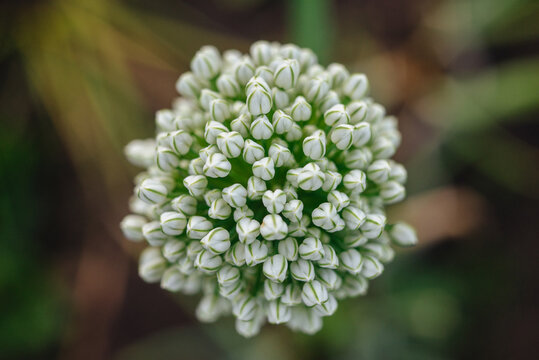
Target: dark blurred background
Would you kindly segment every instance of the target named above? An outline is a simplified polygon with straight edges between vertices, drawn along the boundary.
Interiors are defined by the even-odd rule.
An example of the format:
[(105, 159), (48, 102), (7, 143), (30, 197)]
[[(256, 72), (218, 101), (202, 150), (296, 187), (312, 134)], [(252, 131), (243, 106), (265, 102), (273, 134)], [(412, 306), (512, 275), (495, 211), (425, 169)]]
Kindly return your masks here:
[[(539, 348), (539, 235), (538, 226), (539, 206), (539, 2), (530, 0), (376, 0), (354, 1), (304, 0), (278, 1), (262, 0), (158, 1), (128, 0), (2, 1), (0, 20), (0, 359), (524, 359), (536, 359)], [(366, 297), (343, 301), (336, 315), (326, 320), (322, 332), (312, 337), (295, 334), (283, 327), (267, 326), (259, 337), (246, 341), (235, 333), (231, 319), (204, 326), (193, 317), (196, 298), (176, 297), (138, 279), (135, 258), (140, 249), (122, 238), (118, 225), (126, 210), (135, 171), (123, 158), (122, 147), (133, 138), (153, 136), (154, 111), (169, 106), (175, 96), (174, 83), (200, 45), (210, 44), (247, 51), (250, 43), (259, 39), (293, 42), (314, 49), (324, 66), (335, 60), (370, 76), (373, 96), (399, 118), (404, 141), (396, 157), (408, 167), (408, 201), (391, 209), (391, 219), (410, 221), (418, 230), (420, 242), (416, 248), (400, 252), (381, 278), (375, 281)]]

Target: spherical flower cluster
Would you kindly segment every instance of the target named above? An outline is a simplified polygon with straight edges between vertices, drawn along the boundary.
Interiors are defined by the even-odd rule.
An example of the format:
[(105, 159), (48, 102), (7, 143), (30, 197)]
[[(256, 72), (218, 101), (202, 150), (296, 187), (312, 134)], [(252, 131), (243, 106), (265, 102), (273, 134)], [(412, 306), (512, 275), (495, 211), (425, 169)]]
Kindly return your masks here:
[(230, 313), (236, 317), (236, 330), (245, 337), (257, 334), (264, 323), (285, 324), (294, 330), (312, 334), (322, 328), (322, 318), (336, 312), (338, 300), (365, 294), (370, 280), (379, 276), (394, 255), (391, 244), (409, 246), (417, 242), (414, 230), (404, 223), (388, 224), (384, 207), (402, 200), (405, 195), (404, 185), (407, 175), (405, 168), (391, 159), (401, 141), (396, 119), (385, 114), (385, 108), (368, 97), (369, 82), (364, 74), (350, 74), (344, 66), (335, 63), (323, 68), (312, 51), (295, 46), (260, 41), (253, 44), (247, 56), (233, 49), (220, 54), (216, 48), (206, 45), (196, 53), (191, 63), (191, 71), (180, 76), (175, 86), (181, 95), (170, 109), (156, 112), (157, 136), (153, 139), (131, 141), (125, 150), (128, 161), (146, 170), (135, 177), (135, 194), (130, 203), (131, 214), (126, 216), (120, 225), (125, 235), (131, 241), (146, 241), (149, 245), (140, 255), (139, 274), (146, 282), (159, 282), (164, 289), (187, 294), (203, 293), (195, 315), (202, 321), (209, 322)]

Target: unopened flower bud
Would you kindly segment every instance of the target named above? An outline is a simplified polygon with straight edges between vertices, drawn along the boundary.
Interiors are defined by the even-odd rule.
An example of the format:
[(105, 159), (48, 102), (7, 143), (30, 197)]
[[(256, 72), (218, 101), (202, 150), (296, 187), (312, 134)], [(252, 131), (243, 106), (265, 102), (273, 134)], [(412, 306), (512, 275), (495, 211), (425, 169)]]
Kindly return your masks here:
[(291, 107), (290, 114), (294, 120), (298, 122), (310, 120), (312, 113), (312, 108), (310, 104), (306, 101), (304, 97), (300, 96), (295, 99), (295, 100)]
[(265, 65), (270, 63), (274, 55), (274, 51), (270, 43), (266, 41), (261, 40), (256, 42), (251, 45), (250, 50), (250, 54), (252, 58), (257, 65)]
[(213, 47), (209, 46), (205, 46), (198, 51), (193, 58), (191, 62), (191, 70), (197, 77), (208, 80), (211, 79), (217, 75), (221, 69), (222, 63), (221, 58), (217, 50)]
[(260, 200), (267, 189), (266, 183), (261, 179), (255, 176), (252, 176), (248, 179), (247, 184), (247, 195), (249, 199), (254, 200)]
[(338, 305), (336, 298), (333, 295), (329, 294), (328, 299), (328, 300), (321, 304), (315, 306), (314, 309), (320, 316), (330, 316), (334, 314), (337, 309)]
[(181, 234), (184, 230), (187, 224), (187, 220), (186, 216), (182, 213), (173, 211), (168, 211), (170, 212), (165, 212), (161, 214), (160, 220), (162, 229), (165, 234), (172, 236), (176, 236)]
[(230, 246), (230, 236), (227, 230), (221, 227), (217, 227), (212, 230), (205, 236), (200, 241), (202, 246), (207, 250), (215, 254), (221, 254), (225, 252)]
[(218, 135), (222, 133), (226, 133), (230, 130), (223, 124), (219, 122), (215, 121), (210, 121), (205, 125), (204, 138), (208, 144), (216, 144)]
[(242, 321), (246, 321), (250, 320), (254, 318), (258, 309), (258, 305), (256, 300), (254, 297), (245, 295), (236, 301), (233, 305), (233, 313), (238, 319)]
[(364, 172), (360, 170), (353, 170), (344, 176), (343, 182), (344, 186), (348, 189), (353, 193), (360, 193), (365, 190), (367, 185), (366, 180), (366, 176)]
[(287, 132), (292, 126), (294, 122), (293, 122), (292, 118), (281, 110), (277, 110), (274, 114), (272, 119), (273, 123), (272, 124), (276, 134), (283, 134)]
[(166, 269), (167, 261), (162, 257), (160, 249), (155, 247), (149, 247), (142, 251), (139, 260), (139, 265), (138, 272), (140, 277), (145, 281), (151, 283), (158, 282), (161, 278)]
[(331, 77), (332, 83), (333, 88), (337, 88), (343, 84), (345, 80), (349, 78), (350, 75), (347, 69), (341, 64), (336, 63), (332, 63), (327, 67), (327, 71)]
[(302, 135), (302, 131), (300, 126), (296, 123), (293, 123), (292, 126), (286, 134), (285, 137), (288, 142), (293, 142), (301, 139)]
[(320, 188), (324, 182), (325, 178), (325, 174), (321, 171), (319, 166), (313, 163), (310, 163), (302, 168), (298, 176), (298, 184), (301, 189), (310, 191), (314, 191)]
[(159, 221), (153, 221), (147, 223), (143, 225), (142, 230), (143, 236), (148, 242), (151, 246), (160, 246), (164, 244), (168, 237), (162, 230), (161, 225)]
[(293, 88), (295, 85), (300, 72), (300, 67), (298, 61), (294, 59), (288, 59), (282, 61), (275, 71), (274, 77), (274, 81), (275, 85), (285, 90)]
[(302, 294), (302, 299), (305, 305), (309, 307), (322, 304), (328, 300), (328, 295), (327, 288), (321, 283), (317, 280), (313, 280), (304, 284)]
[(389, 234), (393, 242), (400, 246), (414, 246), (417, 242), (417, 236), (415, 230), (411, 226), (407, 224), (402, 222), (398, 222), (391, 227)]
[(169, 262), (174, 263), (178, 261), (186, 252), (186, 243), (182, 241), (179, 241), (175, 239), (170, 239), (163, 245), (163, 255)]
[(180, 291), (186, 281), (187, 276), (180, 271), (177, 267), (169, 267), (163, 274), (161, 280), (161, 288), (172, 292), (176, 292)]
[(234, 211), (234, 221), (237, 222), (244, 218), (251, 218), (254, 216), (254, 212), (246, 205), (244, 205), (244, 206), (236, 208)]
[(290, 271), (292, 278), (299, 281), (308, 282), (313, 280), (315, 276), (315, 272), (314, 267), (311, 261), (306, 260), (302, 259), (298, 259), (298, 260), (290, 264)]
[(169, 172), (175, 169), (179, 166), (179, 159), (175, 152), (171, 148), (161, 146), (157, 148), (156, 157), (156, 163), (159, 169), (165, 172)]
[(187, 188), (191, 196), (197, 197), (202, 195), (206, 189), (208, 184), (208, 180), (204, 176), (200, 175), (191, 175), (186, 177), (183, 181), (183, 185)]
[(381, 275), (384, 269), (383, 265), (378, 259), (373, 256), (365, 255), (363, 261), (363, 267), (361, 273), (362, 275), (368, 279), (373, 279)]
[(203, 167), (205, 163), (205, 162), (202, 158), (198, 157), (190, 161), (189, 165), (188, 170), (189, 175), (203, 175)]
[(325, 155), (326, 149), (326, 137), (323, 131), (319, 130), (314, 133), (310, 136), (306, 137), (303, 142), (303, 150), (304, 154), (312, 159), (317, 160), (321, 159)]
[(195, 75), (190, 72), (186, 72), (179, 77), (176, 83), (176, 90), (184, 97), (193, 99), (198, 97), (200, 93), (202, 87), (200, 81), (198, 81)]
[(364, 223), (361, 225), (360, 229), (363, 235), (369, 239), (374, 239), (379, 238), (383, 231), (386, 223), (386, 218), (384, 215), (376, 214), (368, 214), (365, 219)]
[(348, 206), (342, 211), (342, 215), (347, 227), (351, 230), (355, 230), (359, 229), (361, 225), (365, 222), (366, 216), (364, 212), (358, 208), (354, 206)]
[(221, 99), (221, 95), (216, 92), (206, 88), (202, 89), (199, 100), (200, 105), (202, 109), (209, 112), (211, 108), (211, 104), (213, 100), (220, 99)]
[(203, 296), (198, 305), (196, 309), (196, 316), (199, 321), (207, 323), (213, 322), (217, 320), (223, 312), (223, 299), (218, 297), (216, 294), (208, 294)]
[(339, 259), (334, 248), (329, 245), (324, 244), (323, 247), (324, 256), (320, 259), (317, 262), (320, 267), (331, 269), (336, 269), (339, 265)]
[(346, 150), (351, 147), (353, 142), (354, 142), (355, 128), (354, 126), (346, 124), (342, 124), (335, 126), (331, 133), (331, 140), (336, 146), (340, 150)]
[(342, 267), (347, 271), (352, 274), (357, 274), (361, 271), (363, 264), (363, 258), (357, 250), (353, 249), (351, 249), (341, 252), (339, 256)]
[(144, 140), (133, 140), (125, 147), (124, 152), (129, 162), (134, 165), (140, 167), (147, 167), (152, 165), (154, 161), (155, 155), (155, 150), (156, 144), (154, 139), (148, 139)]
[(217, 80), (216, 85), (220, 93), (227, 97), (232, 98), (236, 97), (241, 91), (240, 86), (237, 81), (232, 75), (226, 74), (221, 74)]
[(244, 206), (246, 204), (247, 190), (240, 184), (235, 184), (230, 186), (223, 189), (222, 194), (223, 199), (232, 207), (237, 208)]
[(236, 227), (236, 231), (238, 235), (239, 241), (243, 243), (248, 244), (252, 243), (260, 233), (260, 223), (256, 220), (247, 218), (243, 218), (237, 222)]
[(376, 160), (368, 167), (367, 171), (367, 175), (370, 180), (378, 184), (382, 184), (388, 180), (390, 171), (390, 166), (387, 160)]
[(337, 219), (339, 218), (335, 206), (328, 202), (326, 202), (321, 204), (313, 210), (312, 215), (312, 220), (315, 225), (318, 226), (327, 231), (330, 231), (335, 228)]
[(245, 261), (248, 266), (252, 266), (264, 262), (268, 257), (268, 253), (269, 251), (267, 246), (259, 240), (252, 241), (252, 243), (245, 245)]
[(341, 211), (342, 209), (346, 207), (350, 204), (350, 200), (348, 196), (344, 193), (336, 190), (333, 190), (329, 193), (327, 198), (329, 202), (335, 206), (337, 212)]
[(344, 161), (347, 168), (355, 169), (365, 170), (370, 163), (372, 159), (372, 154), (369, 149), (365, 148), (355, 149), (350, 151), (345, 154)]
[(289, 237), (285, 239), (280, 241), (278, 245), (278, 253), (283, 256), (289, 261), (293, 261), (297, 260), (299, 252), (299, 249), (298, 244), (296, 239), (292, 237)]
[(269, 113), (271, 109), (273, 101), (270, 91), (261, 86), (253, 86), (248, 93), (247, 100), (247, 105), (250, 113), (255, 116)]
[(367, 115), (368, 109), (368, 103), (364, 101), (351, 101), (346, 107), (347, 112), (350, 116), (350, 123), (355, 124), (364, 121)]
[(330, 290), (335, 290), (339, 288), (342, 283), (342, 279), (339, 276), (335, 270), (327, 268), (322, 268), (317, 271), (317, 280), (319, 280), (324, 286)]
[(396, 203), (403, 200), (405, 196), (405, 188), (399, 183), (395, 181), (390, 181), (383, 183), (380, 187), (380, 195), (383, 200), (385, 204), (391, 204)]
[(291, 311), (289, 307), (285, 305), (279, 300), (275, 300), (270, 302), (269, 302), (267, 310), (268, 322), (272, 324), (280, 324), (285, 323), (289, 321), (291, 317)]
[(189, 238), (194, 239), (201, 239), (208, 234), (208, 233), (213, 227), (212, 223), (204, 217), (200, 216), (192, 216), (189, 220), (187, 224), (187, 228), (186, 233)]
[(299, 248), (299, 254), (303, 259), (308, 260), (316, 261), (322, 259), (324, 255), (323, 244), (319, 239), (311, 237), (307, 237), (309, 238), (304, 239)]
[(269, 139), (273, 134), (274, 130), (273, 126), (267, 117), (267, 116), (263, 115), (256, 118), (251, 124), (250, 130), (253, 137), (258, 140), (262, 140)]
[(287, 92), (283, 90), (277, 88), (273, 88), (272, 90), (273, 102), (275, 107), (281, 109), (286, 108), (290, 103), (290, 98)]
[(262, 200), (263, 203), (269, 213), (276, 214), (280, 213), (283, 211), (286, 201), (286, 195), (282, 190), (278, 189), (274, 191), (268, 190), (264, 193)]
[(346, 110), (344, 105), (340, 104), (333, 106), (328, 110), (324, 113), (324, 121), (326, 125), (331, 126), (343, 124), (348, 124), (350, 121), (350, 117)]
[(299, 222), (301, 219), (303, 215), (303, 210), (304, 206), (302, 202), (299, 200), (294, 199), (288, 202), (284, 205), (283, 216), (285, 217), (292, 222)]
[(291, 283), (291, 284), (286, 285), (286, 286), (280, 300), (284, 304), (290, 306), (298, 305), (302, 303), (301, 295), (302, 291), (301, 287), (296, 284)]
[(394, 155), (396, 151), (396, 147), (390, 139), (380, 136), (375, 138), (370, 147), (373, 154), (374, 158), (379, 159), (387, 159)]
[(359, 100), (365, 96), (369, 88), (368, 78), (363, 74), (353, 74), (345, 83), (343, 87), (343, 92), (353, 100)]
[(230, 206), (226, 203), (226, 201), (221, 198), (219, 198), (212, 202), (210, 207), (208, 211), (208, 216), (211, 218), (219, 220), (224, 220), (229, 218), (231, 214), (232, 211)]
[(265, 280), (264, 281), (264, 295), (265, 299), (269, 301), (273, 300), (278, 299), (283, 295), (285, 288), (283, 284), (281, 283), (272, 281), (272, 280), (267, 279)]
[(124, 217), (120, 225), (120, 226), (125, 237), (130, 240), (135, 242), (142, 241), (144, 238), (142, 231), (142, 227), (146, 224), (147, 220), (143, 216), (130, 214)]
[(207, 159), (204, 165), (203, 169), (204, 175), (213, 178), (219, 178), (226, 177), (230, 173), (231, 167), (230, 163), (223, 154), (219, 153), (212, 153)]
[(312, 79), (308, 82), (305, 94), (306, 99), (310, 101), (315, 102), (322, 100), (328, 93), (330, 89), (330, 86), (327, 80), (320, 77)]
[(194, 267), (206, 273), (213, 273), (219, 270), (223, 262), (221, 256), (213, 253), (208, 250), (204, 249), (197, 256), (194, 262)]
[(220, 133), (217, 137), (217, 145), (219, 149), (225, 156), (229, 158), (233, 158), (237, 157), (241, 154), (244, 143), (244, 139), (239, 133), (235, 131), (227, 132)]
[(288, 228), (286, 223), (282, 219), (279, 215), (274, 214), (270, 214), (265, 216), (260, 226), (260, 234), (267, 240), (279, 240), (285, 238), (288, 233)]
[(322, 187), (323, 191), (329, 192), (336, 189), (338, 187), (342, 180), (342, 175), (339, 173), (332, 171), (326, 171), (324, 174), (324, 181)]
[(274, 160), (270, 157), (265, 157), (253, 163), (252, 170), (254, 175), (266, 181), (273, 179), (275, 175)]
[(275, 282), (283, 282), (287, 276), (288, 263), (286, 259), (283, 255), (278, 254), (268, 258), (264, 263), (263, 268), (264, 275), (269, 279)]
[(272, 158), (274, 162), (276, 167), (280, 167), (286, 164), (292, 159), (292, 155), (289, 149), (286, 147), (282, 145), (274, 143), (270, 147), (268, 153), (270, 158), (271, 157)]
[(254, 75), (255, 69), (254, 65), (248, 57), (244, 57), (241, 61), (236, 64), (234, 68), (234, 74), (240, 85), (245, 85)]
[(247, 163), (252, 164), (257, 161), (262, 159), (264, 156), (264, 148), (259, 144), (250, 139), (249, 139), (244, 142), (243, 154), (243, 158)]

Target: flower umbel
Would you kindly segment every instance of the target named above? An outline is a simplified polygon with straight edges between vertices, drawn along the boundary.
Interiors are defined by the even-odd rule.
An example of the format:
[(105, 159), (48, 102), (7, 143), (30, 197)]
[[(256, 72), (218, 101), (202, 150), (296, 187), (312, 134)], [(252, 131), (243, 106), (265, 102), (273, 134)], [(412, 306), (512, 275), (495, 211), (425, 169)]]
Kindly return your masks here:
[(125, 152), (129, 162), (146, 169), (135, 178), (135, 194), (130, 203), (131, 213), (120, 223), (124, 234), (131, 241), (146, 241), (149, 245), (140, 255), (139, 272), (144, 281), (159, 282), (164, 290), (188, 294), (203, 293), (195, 315), (203, 322), (215, 321), (222, 315), (235, 315), (237, 332), (247, 337), (257, 334), (264, 323), (285, 324), (294, 330), (312, 334), (322, 328), (322, 318), (335, 312), (341, 299), (366, 294), (369, 280), (379, 276), (394, 254), (391, 245), (410, 246), (418, 242), (414, 230), (405, 223), (388, 224), (384, 206), (401, 201), (405, 196), (406, 169), (391, 159), (401, 141), (396, 119), (386, 115), (384, 108), (368, 96), (369, 83), (365, 74), (351, 74), (339, 63), (321, 67), (312, 51), (295, 46), (260, 41), (253, 44), (247, 56), (232, 49), (221, 54), (214, 46), (203, 46), (191, 61), (191, 71), (181, 75), (175, 87), (181, 95), (170, 110), (161, 110), (156, 114), (157, 134), (154, 139), (135, 140), (126, 146)]

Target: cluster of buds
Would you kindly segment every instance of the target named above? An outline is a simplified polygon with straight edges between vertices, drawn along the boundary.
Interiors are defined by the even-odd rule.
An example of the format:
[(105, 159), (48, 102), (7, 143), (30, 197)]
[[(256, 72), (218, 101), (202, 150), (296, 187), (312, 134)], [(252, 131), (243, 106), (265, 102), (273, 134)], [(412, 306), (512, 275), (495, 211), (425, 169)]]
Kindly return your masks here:
[(171, 108), (156, 113), (157, 136), (153, 139), (136, 140), (127, 145), (125, 151), (129, 162), (146, 169), (135, 178), (135, 193), (130, 203), (131, 214), (124, 218), (120, 226), (128, 240), (147, 242), (149, 246), (140, 255), (139, 274), (146, 282), (159, 282), (163, 289), (188, 294), (203, 293), (195, 314), (201, 321), (210, 322), (228, 313), (236, 316), (236, 330), (245, 337), (256, 335), (264, 323), (285, 324), (294, 330), (312, 334), (322, 328), (322, 318), (336, 312), (338, 300), (365, 294), (370, 280), (378, 277), (394, 255), (391, 245), (410, 246), (417, 242), (414, 230), (404, 223), (388, 224), (384, 206), (403, 200), (405, 193), (406, 169), (391, 159), (401, 141), (396, 119), (385, 114), (385, 108), (368, 97), (369, 84), (365, 74), (350, 74), (344, 66), (335, 63), (323, 68), (312, 51), (295, 46), (259, 41), (252, 45), (247, 55), (231, 49), (222, 53), (212, 46), (201, 47), (192, 60), (191, 71), (181, 75), (176, 85), (180, 95)]

